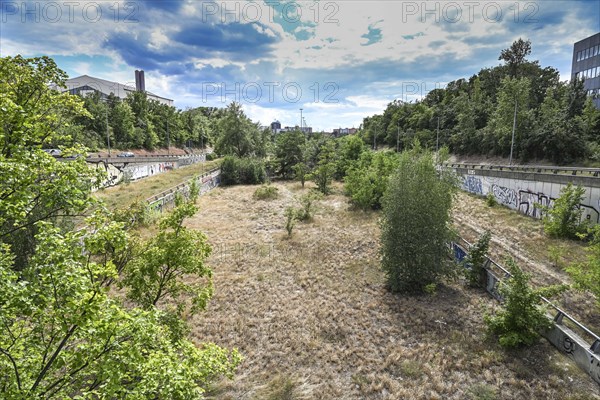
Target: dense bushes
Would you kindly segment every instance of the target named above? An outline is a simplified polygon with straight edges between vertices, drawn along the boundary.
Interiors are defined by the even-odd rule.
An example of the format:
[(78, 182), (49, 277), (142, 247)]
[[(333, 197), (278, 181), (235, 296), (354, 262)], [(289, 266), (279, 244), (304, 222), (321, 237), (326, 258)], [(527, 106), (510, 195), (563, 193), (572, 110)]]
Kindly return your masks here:
[(579, 234), (583, 234), (587, 229), (587, 224), (581, 221), (583, 211), (580, 206), (584, 199), (585, 189), (579, 186), (574, 186), (570, 182), (566, 187), (562, 188), (560, 192), (559, 198), (555, 200), (552, 207), (541, 207), (546, 214), (543, 219), (544, 229), (547, 234), (552, 237), (573, 239), (577, 238)]
[(352, 203), (364, 210), (369, 209), (377, 209), (381, 207), (381, 200), (387, 188), (389, 177), (394, 170), (398, 165), (398, 158), (397, 153), (389, 152), (380, 152), (376, 153), (368, 152), (364, 152), (357, 163), (348, 170), (345, 180), (345, 189), (347, 193), (352, 199)]
[(389, 180), (388, 188), (383, 197), (383, 206), (381, 236), (382, 267), (386, 274), (389, 287), (392, 291), (407, 292), (423, 292), (426, 288), (451, 271), (448, 259), (447, 241), (451, 238), (450, 223), (450, 211), (454, 194), (456, 190), (456, 180), (449, 174), (436, 171), (432, 154), (428, 152), (421, 152), (417, 149), (401, 154), (398, 167)]
[(498, 336), (500, 344), (505, 347), (515, 347), (523, 345), (531, 345), (539, 336), (539, 332), (551, 327), (552, 323), (540, 306), (542, 297), (549, 297), (565, 290), (566, 286), (555, 286), (538, 289), (534, 289), (529, 285), (530, 277), (517, 266), (511, 258), (507, 263), (511, 277), (500, 284), (499, 291), (503, 299), (503, 308), (494, 315), (485, 315), (485, 321), (490, 332)]
[(241, 158), (233, 156), (225, 156), (221, 165), (221, 185), (250, 184), (258, 184), (266, 182), (266, 175), (264, 161), (256, 158)]

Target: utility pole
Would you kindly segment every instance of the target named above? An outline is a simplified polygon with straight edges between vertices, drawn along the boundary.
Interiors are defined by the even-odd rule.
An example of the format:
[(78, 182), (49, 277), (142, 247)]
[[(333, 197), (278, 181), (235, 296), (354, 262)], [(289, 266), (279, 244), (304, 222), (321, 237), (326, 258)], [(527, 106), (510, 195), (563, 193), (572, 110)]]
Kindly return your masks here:
[(166, 121), (166, 127), (167, 145), (167, 152), (169, 156), (170, 154), (170, 145), (169, 128), (169, 123), (167, 119)]
[(437, 165), (439, 154), (439, 136), (440, 118), (438, 114), (437, 123), (437, 128), (436, 147), (436, 163)]
[(373, 146), (373, 150), (376, 150), (376, 130), (374, 131)]
[(107, 107), (105, 111), (106, 119), (106, 133), (107, 139), (108, 153), (108, 157), (111, 157), (110, 138), (109, 132), (108, 115), (108, 102), (106, 105)]
[(396, 151), (398, 154), (399, 150), (399, 136), (400, 130), (399, 132), (400, 126), (400, 121), (398, 121), (397, 139), (397, 146)]
[(516, 128), (517, 110), (517, 99), (515, 96), (515, 106), (514, 110), (513, 127), (512, 131), (511, 148), (510, 152), (509, 165), (512, 165), (513, 150), (514, 144), (515, 132)]
[(303, 109), (301, 107), (300, 110), (300, 130), (303, 134), (303, 128), (302, 130), (303, 121), (302, 123), (303, 118), (302, 113)]

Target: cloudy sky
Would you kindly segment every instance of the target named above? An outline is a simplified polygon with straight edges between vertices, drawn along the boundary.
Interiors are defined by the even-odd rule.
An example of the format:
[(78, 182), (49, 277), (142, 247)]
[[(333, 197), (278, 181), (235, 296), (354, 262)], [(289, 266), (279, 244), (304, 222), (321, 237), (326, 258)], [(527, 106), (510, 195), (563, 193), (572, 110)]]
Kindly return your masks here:
[(562, 80), (570, 78), (573, 43), (600, 31), (600, 0), (536, 1), (300, 1), (153, 1), (16, 1), (0, 0), (0, 55), (52, 56), (71, 78), (85, 74), (134, 86), (134, 69), (145, 69), (147, 90), (175, 100), (177, 108), (204, 106), (225, 106), (232, 101), (240, 101), (249, 117), (266, 125), (278, 118), (283, 125), (299, 125), (301, 107), (306, 124), (316, 129), (329, 131), (337, 127), (359, 127), (363, 117), (381, 112), (390, 101), (397, 99), (408, 101), (419, 99), (431, 90), (453, 80), (471, 76), (482, 68), (498, 65), (498, 53), (520, 37), (532, 40), (533, 51), (530, 58), (559, 69)]

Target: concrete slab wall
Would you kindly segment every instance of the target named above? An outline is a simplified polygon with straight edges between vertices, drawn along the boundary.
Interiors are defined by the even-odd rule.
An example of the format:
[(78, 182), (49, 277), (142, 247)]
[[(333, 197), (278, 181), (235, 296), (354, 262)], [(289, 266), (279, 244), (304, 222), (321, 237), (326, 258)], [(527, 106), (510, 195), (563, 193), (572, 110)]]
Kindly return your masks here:
[(600, 178), (584, 176), (560, 175), (487, 170), (464, 168), (452, 168), (460, 176), (462, 189), (471, 193), (484, 197), (491, 193), (499, 203), (532, 217), (539, 218), (543, 217), (543, 212), (539, 207), (540, 205), (552, 207), (555, 200), (559, 197), (561, 189), (570, 182), (576, 185), (580, 185), (586, 189), (585, 196), (580, 206), (583, 210), (582, 217), (594, 224), (600, 223)]

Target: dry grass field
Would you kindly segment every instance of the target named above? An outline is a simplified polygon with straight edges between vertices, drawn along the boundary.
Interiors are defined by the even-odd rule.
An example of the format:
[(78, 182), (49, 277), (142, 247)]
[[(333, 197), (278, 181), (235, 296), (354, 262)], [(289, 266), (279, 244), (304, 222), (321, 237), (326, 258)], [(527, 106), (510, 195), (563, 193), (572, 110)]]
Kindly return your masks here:
[(110, 209), (117, 208), (124, 208), (136, 201), (142, 201), (154, 195), (202, 174), (220, 165), (221, 160), (214, 160), (203, 163), (199, 163), (186, 166), (164, 173), (152, 176), (136, 181), (129, 183), (123, 183), (113, 187), (102, 189), (93, 193), (93, 196), (104, 201)]
[[(458, 281), (438, 287), (435, 294), (413, 297), (391, 294), (385, 289), (383, 272), (378, 267), (378, 213), (352, 211), (338, 184), (333, 194), (319, 201), (314, 221), (297, 224), (290, 239), (286, 234), (284, 211), (289, 205), (299, 206), (297, 198), (310, 190), (295, 183), (274, 183), (280, 196), (269, 201), (252, 199), (256, 186), (218, 188), (199, 199), (200, 212), (187, 224), (206, 233), (214, 249), (209, 262), (214, 271), (215, 295), (206, 312), (190, 319), (193, 339), (199, 343), (211, 341), (223, 346), (238, 348), (245, 358), (233, 381), (223, 380), (210, 389), (209, 398), (218, 399), (520, 399), (600, 399), (600, 389), (586, 374), (543, 339), (531, 348), (507, 352), (484, 334), (483, 313), (499, 306), (485, 292), (467, 288)], [(461, 232), (472, 239), (483, 226), (478, 213), (504, 211), (469, 208), (470, 197), (460, 194), (456, 209), (465, 219), (457, 222)], [(537, 258), (538, 254), (531, 255), (517, 225), (512, 224), (506, 232), (515, 235), (514, 241), (523, 257)], [(558, 268), (549, 268), (560, 278), (564, 275)], [(495, 244), (495, 252), (502, 253), (505, 249)]]

